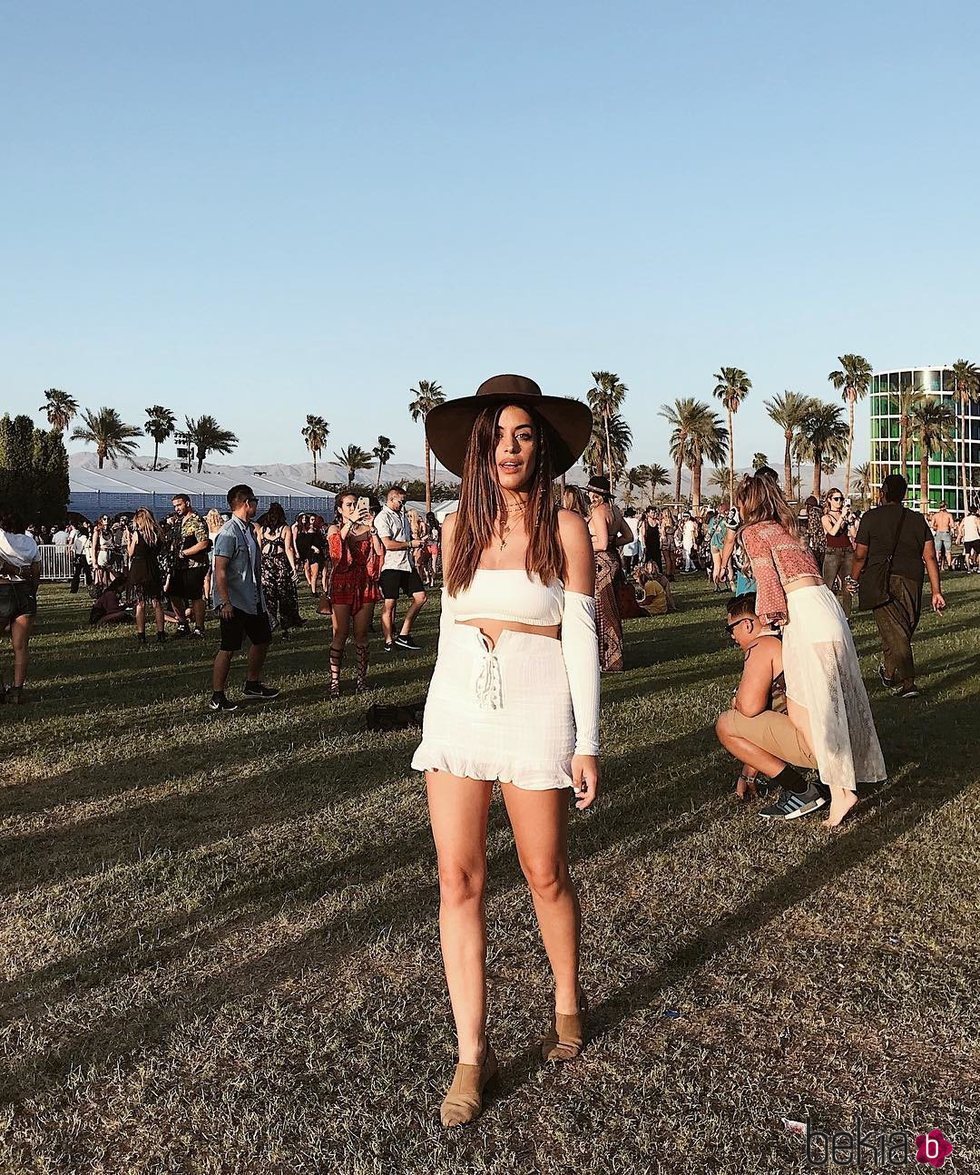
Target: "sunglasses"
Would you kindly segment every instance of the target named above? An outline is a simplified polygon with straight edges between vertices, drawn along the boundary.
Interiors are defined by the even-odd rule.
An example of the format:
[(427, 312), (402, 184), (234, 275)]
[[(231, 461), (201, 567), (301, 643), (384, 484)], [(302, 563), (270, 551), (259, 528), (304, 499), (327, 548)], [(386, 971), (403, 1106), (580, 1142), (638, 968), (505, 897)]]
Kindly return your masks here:
[(831, 495), (829, 501), (842, 501), (844, 500), (842, 495)]
[(751, 618), (747, 617), (742, 617), (735, 621), (725, 625), (725, 630), (729, 637), (733, 636), (734, 631), (739, 625), (750, 621)]

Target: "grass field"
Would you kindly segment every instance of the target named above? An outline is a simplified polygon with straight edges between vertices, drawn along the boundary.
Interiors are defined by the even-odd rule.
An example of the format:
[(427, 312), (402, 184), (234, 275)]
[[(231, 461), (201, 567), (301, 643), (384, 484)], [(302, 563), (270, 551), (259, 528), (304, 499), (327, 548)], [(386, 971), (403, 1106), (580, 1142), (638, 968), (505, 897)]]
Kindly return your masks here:
[[(738, 674), (737, 654), (726, 648), (718, 601), (700, 581), (680, 584), (680, 614), (628, 624), (628, 673), (603, 680), (604, 791), (593, 812), (573, 815), (572, 857), (585, 912), (585, 986), (594, 1010), (589, 1050), (571, 1067), (542, 1070), (534, 1044), (550, 1018), (548, 971), (500, 802), (494, 801), (490, 834), (491, 1035), (502, 1062), (501, 1082), (477, 1126), (446, 1134), (438, 1125), (438, 1104), (454, 1065), (452, 1028), (438, 953), (434, 859), (420, 779), (407, 771), (415, 733), (366, 733), (363, 698), (325, 699), (326, 621), (312, 620), (294, 642), (272, 646), (265, 676), (284, 690), (277, 703), (218, 716), (205, 711), (213, 640), (135, 650), (131, 631), (89, 631), (86, 600), (46, 586), (30, 681), (33, 705), (2, 708), (0, 1171), (21, 1173), (242, 1172), (793, 1172), (807, 1169), (802, 1141), (783, 1130), (782, 1117), (872, 1136), (940, 1127), (956, 1148), (945, 1170), (980, 1172), (980, 1035), (978, 933), (980, 834), (980, 577), (951, 580), (945, 617), (925, 616), (916, 644), (923, 698), (907, 703), (870, 689), (890, 777), (837, 835), (822, 831), (817, 818), (772, 827), (729, 799), (732, 769), (713, 739), (712, 725)], [(433, 656), (383, 658), (375, 653), (376, 700), (409, 700), (422, 694)], [(876, 681), (874, 622), (861, 615), (855, 630), (867, 682)], [(433, 652), (437, 617), (433, 600), (418, 635)]]

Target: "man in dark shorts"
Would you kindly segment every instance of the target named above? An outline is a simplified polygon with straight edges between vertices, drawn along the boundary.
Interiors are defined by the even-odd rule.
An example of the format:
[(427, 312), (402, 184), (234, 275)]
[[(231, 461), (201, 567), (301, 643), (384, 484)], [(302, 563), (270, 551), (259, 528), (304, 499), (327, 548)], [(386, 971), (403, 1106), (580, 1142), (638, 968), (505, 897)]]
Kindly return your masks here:
[(245, 700), (272, 700), (280, 691), (262, 684), (261, 673), (271, 638), (271, 628), (262, 591), (261, 574), (261, 552), (252, 524), (258, 502), (249, 485), (236, 485), (227, 494), (232, 516), (215, 538), (215, 549), (212, 599), (220, 620), (221, 644), (213, 665), (211, 710), (234, 711), (238, 706), (226, 698), (225, 689), (234, 653), (240, 651), (245, 637), (250, 641), (247, 675), (243, 690)]
[[(379, 512), (375, 521), (375, 528), (385, 548), (385, 556), (380, 582), (383, 599), (382, 625), (385, 653), (396, 647), (417, 652), (421, 647), (411, 638), (411, 629), (416, 617), (426, 602), (426, 592), (413, 560), (411, 552), (421, 547), (425, 539), (413, 540), (409, 521), (403, 507), (408, 493), (401, 487), (393, 487), (387, 494), (385, 508)], [(401, 593), (410, 596), (412, 601), (406, 613), (398, 636), (394, 637), (395, 607)]]
[[(194, 511), (186, 494), (176, 494), (171, 501), (177, 517), (173, 568), (170, 579), (169, 594), (180, 619), (175, 636), (190, 636), (200, 639), (204, 636), (203, 630), (205, 613), (204, 586), (208, 568), (208, 552), (211, 545), (205, 523)], [(194, 629), (189, 631), (186, 612), (189, 605), (193, 611)]]
[(859, 524), (849, 590), (856, 590), (865, 566), (886, 563), (892, 555), (887, 586), (890, 599), (873, 610), (882, 646), (882, 662), (878, 670), (882, 683), (903, 699), (918, 697), (911, 640), (920, 619), (924, 573), (929, 575), (933, 611), (940, 613), (945, 608), (933, 534), (924, 516), (919, 512), (906, 509), (903, 504), (907, 489), (907, 480), (896, 473), (884, 478), (880, 493), (881, 505), (864, 513)]

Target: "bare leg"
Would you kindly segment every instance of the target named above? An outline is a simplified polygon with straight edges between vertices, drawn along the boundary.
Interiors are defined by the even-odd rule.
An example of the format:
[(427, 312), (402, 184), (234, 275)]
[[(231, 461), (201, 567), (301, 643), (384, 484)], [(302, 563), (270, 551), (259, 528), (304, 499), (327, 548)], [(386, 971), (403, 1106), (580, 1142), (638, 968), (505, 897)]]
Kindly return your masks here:
[(268, 642), (260, 645), (250, 645), (248, 656), (247, 680), (253, 682), (261, 681), (262, 671), (268, 649)]
[(212, 677), (212, 687), (215, 692), (223, 692), (227, 684), (233, 653), (229, 651), (219, 650), (214, 661)]
[(486, 1046), (486, 984), (485, 980), (486, 930), (484, 900), (486, 869), (487, 814), (493, 785), (488, 782), (457, 778), (442, 771), (426, 772), (429, 812), (438, 861), (440, 896), (440, 935), (445, 973), (456, 1026), (460, 1063), (472, 1065), (482, 1064)]
[(395, 611), (397, 600), (384, 599), (383, 603), (382, 620), (382, 629), (384, 640), (386, 644), (391, 644), (394, 638), (394, 629)]
[(339, 696), (340, 690), (340, 676), (342, 667), (344, 650), (349, 634), (351, 619), (351, 609), (349, 605), (335, 604), (332, 610), (332, 639), (329, 651), (330, 679), (330, 690), (333, 697)]
[(153, 600), (154, 615), (157, 633), (163, 633), (165, 628), (164, 613), (163, 605), (160, 599)]
[(14, 658), (13, 684), (16, 689), (25, 685), (29, 659), (29, 642), (34, 626), (34, 617), (22, 615), (14, 619), (10, 624), (11, 642)]
[(402, 636), (406, 636), (410, 635), (412, 626), (416, 617), (426, 602), (427, 597), (425, 592), (418, 592), (413, 595), (412, 601), (405, 615), (400, 631)]
[(203, 598), (193, 601), (191, 607), (194, 624), (197, 628), (203, 631), (205, 620), (205, 604)]
[(353, 622), (355, 647), (357, 655), (357, 689), (362, 690), (367, 688), (368, 647), (369, 640), (368, 636), (369, 628), (373, 614), (374, 603), (367, 603), (354, 615)]
[(567, 827), (569, 796), (567, 789), (550, 789), (546, 791), (530, 791), (505, 783), (502, 790), (508, 814), (514, 833), (520, 863), (531, 892), (544, 946), (554, 975), (556, 1013), (564, 1015), (578, 1014), (580, 990), (578, 978), (581, 917), (577, 894), (569, 873), (567, 855)]
[(137, 635), (145, 635), (145, 602), (141, 600), (136, 603), (135, 610), (135, 622)]

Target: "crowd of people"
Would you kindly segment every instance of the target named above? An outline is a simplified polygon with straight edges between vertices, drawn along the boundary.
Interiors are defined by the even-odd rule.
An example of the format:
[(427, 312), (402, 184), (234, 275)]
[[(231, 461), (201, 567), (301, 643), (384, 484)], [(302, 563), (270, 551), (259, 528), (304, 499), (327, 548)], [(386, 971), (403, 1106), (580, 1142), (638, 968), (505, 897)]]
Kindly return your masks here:
[[(172, 516), (160, 522), (148, 510), (67, 530), (59, 539), (77, 553), (73, 591), (88, 567), (93, 579), (92, 623), (134, 623), (139, 646), (152, 615), (158, 643), (166, 640), (168, 617), (179, 637), (201, 640), (209, 612), (218, 617), (219, 647), (212, 666), (211, 710), (236, 710), (227, 688), (234, 658), (248, 641), (243, 701), (272, 701), (280, 691), (262, 679), (270, 640), (303, 624), (299, 590), (303, 584), (332, 624), (328, 660), (329, 697), (341, 696), (346, 648), (353, 637), (356, 692), (369, 689), (369, 644), (379, 603), (383, 655), (420, 650), (412, 629), (439, 575), (443, 580), (438, 650), (412, 767), (424, 773), (438, 862), (443, 960), (456, 1026), (459, 1062), (440, 1111), (445, 1127), (473, 1121), (497, 1064), (487, 1033), (485, 889), (487, 810), (494, 785), (500, 784), (554, 977), (554, 1011), (540, 1046), (545, 1063), (566, 1063), (578, 1058), (586, 1039), (588, 1005), (579, 979), (581, 912), (567, 861), (568, 796), (584, 810), (599, 794), (599, 674), (623, 671), (623, 619), (671, 612), (677, 576), (704, 574), (727, 598), (724, 628), (744, 659), (737, 690), (714, 726), (718, 740), (737, 765), (735, 796), (747, 802), (771, 787), (761, 817), (788, 822), (826, 807), (825, 826), (837, 829), (856, 805), (860, 787), (886, 779), (886, 768), (851, 630), (851, 599), (873, 613), (881, 643), (880, 684), (904, 700), (918, 696), (912, 647), (928, 578), (933, 610), (945, 608), (939, 574), (952, 563), (951, 540), (959, 531), (967, 570), (976, 571), (980, 544), (973, 510), (957, 525), (944, 507), (930, 519), (904, 506), (908, 483), (898, 474), (883, 478), (879, 505), (859, 514), (839, 488), (792, 508), (768, 466), (739, 481), (730, 510), (622, 509), (603, 474), (555, 495), (554, 481), (577, 461), (591, 436), (592, 411), (574, 399), (547, 396), (527, 377), (498, 376), (469, 397), (433, 408), (425, 426), (434, 454), (462, 480), (458, 509), (442, 523), (406, 508), (406, 491), (395, 485), (382, 502), (353, 488), (338, 494), (333, 522), (303, 514), (291, 524), (277, 503), (258, 516), (258, 499), (249, 485), (235, 485), (227, 494), (228, 512), (198, 516), (187, 495), (174, 495)], [(0, 516), (0, 624), (11, 631), (15, 670), (5, 700), (22, 703), (40, 571), (39, 546), (20, 518)]]
[[(377, 604), (384, 651), (420, 649), (412, 636), (413, 623), (442, 574), (442, 528), (435, 515), (406, 507), (403, 487), (390, 489), (383, 504), (374, 496), (354, 489), (339, 494), (332, 523), (313, 513), (300, 513), (291, 524), (278, 502), (251, 522), (260, 553), (263, 612), (284, 641), (304, 623), (298, 590), (304, 585), (330, 623), (329, 693), (340, 696), (347, 643), (353, 633), (356, 691), (368, 689), (369, 633), (376, 630)], [(671, 585), (682, 575), (704, 574), (717, 591), (744, 598), (759, 590), (744, 542), (739, 507), (677, 509), (672, 506), (619, 507), (607, 477), (597, 474), (583, 487), (565, 486), (561, 506), (584, 517), (594, 552), (596, 616), (601, 672), (614, 673), (624, 669), (622, 626), (624, 619), (674, 612), (676, 605)], [(93, 625), (134, 624), (137, 644), (146, 645), (146, 619), (153, 618), (156, 644), (173, 637), (203, 640), (208, 612), (220, 613), (214, 597), (215, 542), (235, 512), (211, 510), (202, 519), (186, 495), (176, 494), (171, 514), (159, 521), (146, 509), (48, 528), (24, 527), (25, 539), (67, 549), (72, 554), (71, 593), (77, 593), (84, 579), (93, 599), (88, 619)], [(815, 560), (824, 585), (835, 594), (849, 623), (854, 597), (848, 586), (853, 577), (863, 516), (837, 487), (802, 502), (795, 518), (798, 533)], [(980, 518), (975, 504), (957, 521), (944, 504), (908, 531), (917, 543), (923, 524), (934, 544), (937, 571), (980, 572)], [(902, 594), (906, 606), (899, 612), (894, 600), (874, 614), (880, 628), (884, 623), (882, 677), (908, 698), (918, 695), (908, 648), (918, 620), (920, 590), (914, 585)], [(777, 472), (764, 466), (756, 475), (778, 484)], [(394, 620), (399, 597), (408, 599), (400, 625)], [(226, 710), (235, 705), (226, 699), (212, 703)]]

